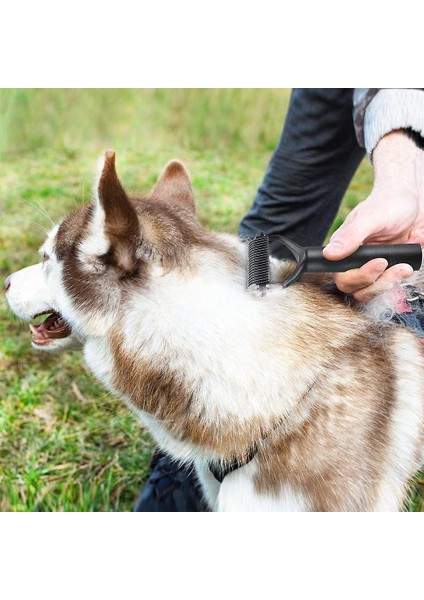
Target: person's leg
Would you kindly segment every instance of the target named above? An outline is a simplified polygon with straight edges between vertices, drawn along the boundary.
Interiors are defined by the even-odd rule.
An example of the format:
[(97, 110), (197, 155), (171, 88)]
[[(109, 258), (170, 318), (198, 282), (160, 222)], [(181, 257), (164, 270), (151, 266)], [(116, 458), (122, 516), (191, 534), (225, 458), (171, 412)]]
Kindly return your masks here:
[[(249, 212), (241, 221), (239, 232), (242, 237), (250, 238), (259, 233), (284, 235), (302, 245), (321, 245), (333, 221), (347, 187), (365, 153), (356, 140), (352, 116), (352, 89), (295, 89), (292, 93), (288, 112), (279, 144), (272, 157), (267, 171)], [(270, 247), (275, 256), (285, 256), (281, 246)]]
[(173, 461), (170, 457), (159, 451), (155, 451), (151, 464), (152, 472), (138, 497), (134, 508), (134, 512), (200, 512), (206, 510), (206, 505), (203, 501), (199, 483), (194, 472), (194, 468), (182, 467), (177, 461)]

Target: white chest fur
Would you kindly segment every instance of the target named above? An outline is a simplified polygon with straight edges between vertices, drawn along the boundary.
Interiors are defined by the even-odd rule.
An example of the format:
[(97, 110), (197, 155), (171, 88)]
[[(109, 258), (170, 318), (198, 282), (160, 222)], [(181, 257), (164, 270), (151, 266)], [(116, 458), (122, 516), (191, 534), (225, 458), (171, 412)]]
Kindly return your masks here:
[(213, 279), (213, 273), (206, 277), (191, 277), (184, 280), (182, 275), (171, 274), (156, 282), (147, 296), (143, 298), (134, 294), (129, 307), (125, 312), (122, 323), (125, 351), (146, 360), (156, 369), (169, 368), (194, 394), (205, 417), (212, 421), (227, 415), (235, 415), (240, 422), (258, 416), (270, 419), (287, 411), (305, 390), (311, 375), (308, 365), (299, 368), (298, 355), (282, 343), (289, 327), (290, 314), (278, 310), (277, 305), (284, 291), (277, 292), (278, 298), (271, 293), (264, 298), (256, 298), (249, 295), (240, 281)]
[(95, 376), (107, 389), (116, 394), (117, 390), (114, 389), (112, 384), (114, 368), (114, 360), (112, 351), (106, 337), (100, 338), (88, 338), (84, 346), (84, 357), (88, 366)]

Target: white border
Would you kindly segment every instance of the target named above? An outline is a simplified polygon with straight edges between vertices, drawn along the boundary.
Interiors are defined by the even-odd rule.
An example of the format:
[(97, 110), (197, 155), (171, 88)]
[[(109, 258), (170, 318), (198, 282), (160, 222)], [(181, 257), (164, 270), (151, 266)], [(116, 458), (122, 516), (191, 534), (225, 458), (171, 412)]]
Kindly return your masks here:
[(422, 555), (418, 517), (411, 514), (174, 514), (159, 513), (129, 514), (57, 514), (0, 515), (2, 538), (0, 556), (2, 567), (2, 596), (6, 598), (57, 599), (94, 598), (103, 600), (129, 597), (142, 598), (224, 598), (262, 599), (275, 598), (353, 598), (410, 598), (420, 594)]
[(420, 87), (421, 36), (418, 4), (409, 0), (400, 3), (388, 0), (383, 4), (359, 0), (349, 6), (330, 0), (283, 3), (272, 0), (216, 0), (212, 2), (161, 0), (154, 2), (79, 0), (63, 3), (52, 0), (15, 0), (2, 6), (1, 56), (0, 85), (6, 87), (363, 87)]

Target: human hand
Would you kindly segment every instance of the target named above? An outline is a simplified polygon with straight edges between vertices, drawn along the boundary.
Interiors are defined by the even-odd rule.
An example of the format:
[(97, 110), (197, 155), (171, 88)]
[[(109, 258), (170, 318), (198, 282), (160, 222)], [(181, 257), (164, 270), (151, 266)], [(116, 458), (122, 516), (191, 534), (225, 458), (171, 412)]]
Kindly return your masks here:
[[(332, 236), (329, 243), (324, 250), (324, 256), (330, 260), (338, 260), (350, 255), (364, 243), (419, 243), (424, 246), (424, 154), (406, 134), (400, 131), (394, 131), (382, 138), (373, 151), (374, 183), (372, 192), (368, 198), (352, 210), (341, 227)], [(393, 287), (412, 275), (413, 271), (411, 265), (401, 264), (386, 269), (388, 262), (384, 259), (373, 259), (360, 268), (336, 274), (335, 279), (336, 285), (341, 291), (352, 294), (359, 302), (367, 302), (376, 296)]]

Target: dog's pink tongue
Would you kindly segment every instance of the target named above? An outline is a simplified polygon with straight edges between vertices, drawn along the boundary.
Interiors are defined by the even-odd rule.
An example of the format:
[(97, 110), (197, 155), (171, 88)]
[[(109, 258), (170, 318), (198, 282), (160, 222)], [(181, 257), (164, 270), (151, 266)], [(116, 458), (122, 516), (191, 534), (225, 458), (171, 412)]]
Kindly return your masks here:
[(54, 313), (46, 318), (43, 322), (36, 325), (30, 324), (30, 329), (33, 342), (38, 345), (46, 345), (52, 340), (66, 337), (70, 335), (71, 331), (70, 327), (64, 322), (62, 317), (58, 313)]

